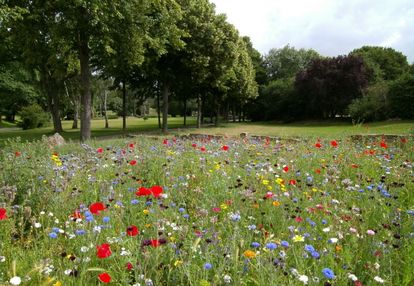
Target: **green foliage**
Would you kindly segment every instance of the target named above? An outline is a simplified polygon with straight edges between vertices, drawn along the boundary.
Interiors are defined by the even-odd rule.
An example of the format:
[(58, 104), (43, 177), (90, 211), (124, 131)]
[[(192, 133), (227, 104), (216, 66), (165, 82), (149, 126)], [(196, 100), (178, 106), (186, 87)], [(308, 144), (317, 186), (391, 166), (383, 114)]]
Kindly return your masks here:
[(348, 107), (349, 114), (353, 120), (357, 122), (366, 121), (378, 121), (386, 119), (388, 110), (387, 102), (388, 90), (388, 84), (385, 82), (379, 82), (369, 87), (368, 87), (364, 93), (363, 97), (355, 99), (352, 102)]
[(32, 105), (24, 107), (22, 109), (19, 114), (21, 119), (21, 126), (24, 130), (37, 128), (47, 126), (49, 122), (49, 117), (47, 113), (37, 104), (32, 104)]
[(249, 106), (248, 111), (249, 118), (255, 121), (282, 120), (286, 122), (301, 118), (301, 111), (304, 107), (302, 103), (295, 92), (293, 78), (289, 79), (281, 79), (272, 81), (262, 89), (260, 96)]
[(414, 74), (407, 73), (391, 84), (389, 92), (389, 102), (390, 116), (405, 119), (414, 119)]
[(354, 50), (349, 55), (355, 55), (362, 56), (366, 62), (368, 66), (373, 72), (373, 77), (374, 81), (381, 80), (395, 80), (403, 74), (409, 69), (409, 65), (407, 59), (407, 57), (400, 52), (395, 50), (392, 48), (387, 48), (375, 46), (365, 46)]
[(300, 49), (298, 50), (293, 47), (287, 45), (280, 49), (271, 49), (265, 57), (265, 63), (267, 71), (267, 75), (270, 80), (274, 80), (278, 79), (294, 77), (298, 72), (308, 67), (312, 60), (322, 57), (313, 49), (305, 50), (307, 49)]

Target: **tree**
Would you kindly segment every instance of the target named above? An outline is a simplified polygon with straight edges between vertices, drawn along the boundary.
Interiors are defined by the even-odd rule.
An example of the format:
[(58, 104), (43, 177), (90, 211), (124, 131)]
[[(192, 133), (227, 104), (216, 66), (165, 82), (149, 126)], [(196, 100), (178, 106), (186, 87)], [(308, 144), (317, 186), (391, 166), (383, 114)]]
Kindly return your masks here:
[(303, 49), (298, 50), (293, 47), (287, 45), (280, 49), (271, 49), (265, 57), (265, 62), (267, 73), (269, 80), (273, 80), (285, 78), (293, 77), (300, 71), (306, 68), (311, 64), (312, 60), (317, 59), (322, 57), (314, 50), (310, 49), (309, 50)]
[(335, 58), (315, 59), (307, 69), (298, 73), (296, 77), (295, 86), (300, 96), (306, 103), (306, 110), (304, 110), (304, 116), (312, 118), (331, 118), (343, 114), (346, 108), (352, 100), (361, 96), (364, 89), (368, 84), (371, 74), (365, 65), (363, 59), (357, 56), (339, 56)]
[(395, 50), (391, 48), (380, 47), (376, 46), (364, 46), (360, 48), (354, 50), (349, 54), (352, 55), (361, 56), (366, 62), (368, 67), (372, 70), (374, 76), (373, 79), (374, 81), (383, 80), (395, 80), (409, 70), (409, 65), (407, 59), (407, 57), (400, 52)]
[(394, 82), (391, 84), (389, 92), (389, 108), (391, 117), (406, 119), (414, 119), (414, 73), (406, 73)]

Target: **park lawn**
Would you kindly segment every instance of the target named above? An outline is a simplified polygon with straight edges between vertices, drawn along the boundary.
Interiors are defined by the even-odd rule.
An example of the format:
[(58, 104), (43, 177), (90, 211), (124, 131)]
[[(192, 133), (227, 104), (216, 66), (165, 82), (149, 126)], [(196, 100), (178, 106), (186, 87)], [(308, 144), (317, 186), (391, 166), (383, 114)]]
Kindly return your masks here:
[[(7, 128), (0, 128), (0, 145), (3, 145), (7, 139), (12, 138), (20, 137), (22, 141), (31, 141), (41, 139), (42, 135), (53, 135), (52, 125), (48, 127), (28, 130), (23, 130), (17, 127)], [(119, 136), (123, 135), (122, 128), (122, 118), (109, 120), (109, 128), (104, 128), (106, 122), (102, 119), (96, 119), (91, 121), (92, 131), (92, 138)], [(157, 118), (150, 118), (146, 120), (134, 117), (127, 117), (127, 133), (147, 132), (150, 131), (158, 130), (158, 122)], [(80, 129), (72, 129), (72, 121), (62, 121), (64, 131), (61, 135), (66, 139), (74, 140), (78, 140)], [(169, 118), (169, 128), (175, 128), (183, 126), (183, 118), (179, 117)], [(195, 124), (195, 118), (187, 118), (187, 124)]]
[(230, 123), (224, 123), (217, 127), (208, 127), (199, 129), (193, 128), (189, 128), (178, 133), (214, 134), (229, 136), (237, 136), (244, 132), (253, 135), (264, 135), (269, 136), (292, 137), (340, 137), (358, 134), (414, 134), (414, 121), (385, 121), (379, 122), (355, 125), (343, 122), (299, 122), (286, 124), (266, 122)]
[[(388, 121), (354, 125), (344, 122), (311, 122), (309, 121), (286, 124), (270, 122), (265, 122), (221, 123), (218, 127), (212, 126), (208, 126), (198, 129), (194, 127), (196, 119), (192, 117), (187, 118), (187, 123), (190, 127), (183, 127), (183, 118), (179, 117), (169, 118), (169, 135), (180, 135), (192, 133), (197, 134), (219, 134), (227, 136), (238, 136), (243, 132), (254, 135), (260, 135), (286, 137), (341, 137), (356, 134), (414, 134), (414, 121)], [(11, 138), (15, 138), (20, 137), (22, 141), (31, 141), (41, 139), (42, 135), (53, 135), (52, 127), (50, 127), (27, 130), (22, 130), (16, 127), (4, 128), (0, 128), (0, 145), (4, 145), (5, 141)], [(127, 120), (127, 134), (140, 134), (144, 133), (154, 135), (159, 135), (166, 136), (158, 128), (158, 122), (157, 118), (151, 118), (144, 120), (141, 118), (129, 117)], [(92, 138), (109, 138), (122, 136), (122, 118), (108, 120), (110, 128), (104, 129), (104, 120), (100, 119), (92, 120)], [(79, 129), (71, 129), (72, 121), (62, 121), (64, 131), (62, 135), (66, 140), (79, 140)]]

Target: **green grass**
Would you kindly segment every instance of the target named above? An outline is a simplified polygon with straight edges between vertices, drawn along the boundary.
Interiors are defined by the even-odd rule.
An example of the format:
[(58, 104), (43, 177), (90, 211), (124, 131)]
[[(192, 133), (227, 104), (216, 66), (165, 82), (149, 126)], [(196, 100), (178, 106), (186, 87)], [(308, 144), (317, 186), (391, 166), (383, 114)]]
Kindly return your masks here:
[[(41, 139), (42, 135), (53, 135), (53, 127), (49, 127), (27, 130), (23, 130), (19, 128), (4, 128), (0, 129), (0, 145), (3, 145), (7, 139), (12, 138), (20, 137), (22, 141), (31, 141)], [(122, 118), (109, 120), (109, 128), (104, 128), (105, 122), (103, 119), (91, 120), (92, 134), (92, 138), (106, 137), (122, 135)], [(150, 118), (146, 120), (141, 118), (129, 117), (127, 119), (127, 133), (150, 132), (158, 130), (158, 122), (157, 118)], [(72, 121), (62, 121), (64, 131), (61, 135), (66, 139), (75, 140), (79, 140), (79, 129), (71, 129), (72, 125)], [(169, 118), (169, 127), (172, 128), (183, 127), (183, 118), (178, 117), (176, 118)], [(195, 124), (195, 118), (187, 118), (187, 124)]]
[[(326, 137), (340, 137), (355, 134), (414, 134), (414, 121), (388, 121), (355, 125), (344, 122), (313, 122), (307, 121), (287, 124), (283, 124), (271, 122), (221, 123), (219, 127), (206, 127), (199, 129), (194, 128), (195, 118), (187, 118), (187, 123), (192, 128), (184, 128), (183, 123), (183, 118), (169, 118), (169, 124), (170, 134), (186, 134), (190, 133), (207, 134), (220, 134), (228, 136), (237, 136), (243, 132), (255, 135), (261, 135), (285, 137), (313, 137), (317, 136)], [(44, 134), (49, 135), (53, 135), (52, 127), (34, 129), (24, 131), (7, 122), (3, 122), (3, 128), (0, 128), (0, 145), (4, 145), (4, 142), (9, 138), (21, 137), (22, 141), (31, 141), (40, 139)], [(158, 123), (157, 118), (149, 118), (147, 121), (140, 118), (129, 117), (127, 120), (127, 134), (150, 133), (154, 135), (163, 135), (158, 128)], [(92, 138), (105, 138), (122, 136), (122, 118), (109, 120), (109, 129), (104, 129), (104, 120), (92, 120)], [(72, 121), (62, 121), (64, 131), (62, 135), (65, 139), (75, 140), (79, 140), (79, 129), (71, 129)]]
[(382, 122), (378, 122), (357, 125), (353, 125), (349, 123), (333, 122), (303, 122), (287, 124), (273, 123), (269, 122), (261, 123), (251, 122), (253, 123), (225, 123), (220, 125), (220, 127), (211, 127), (198, 129), (192, 128), (180, 132), (182, 133), (219, 134), (230, 136), (238, 136), (241, 132), (246, 132), (253, 135), (261, 135), (287, 137), (313, 137), (317, 136), (326, 137), (340, 137), (357, 134), (414, 134), (414, 121), (386, 121)]

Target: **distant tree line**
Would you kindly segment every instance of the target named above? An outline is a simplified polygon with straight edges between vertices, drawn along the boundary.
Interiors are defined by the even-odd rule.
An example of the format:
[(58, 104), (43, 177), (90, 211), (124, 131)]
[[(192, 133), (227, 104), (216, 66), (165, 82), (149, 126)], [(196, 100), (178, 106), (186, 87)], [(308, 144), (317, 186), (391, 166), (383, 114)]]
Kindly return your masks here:
[(250, 102), (248, 106), (248, 115), (253, 120), (280, 120), (286, 122), (305, 119), (329, 119), (337, 117), (350, 117), (356, 122), (380, 120), (392, 118), (414, 119), (414, 66), (409, 64), (406, 57), (402, 53), (390, 48), (367, 46), (357, 49), (346, 55), (331, 58), (321, 56), (315, 50), (296, 49), (288, 45), (280, 49), (273, 49), (261, 59), (260, 68), (261, 78), (256, 80), (259, 84), (259, 96)]
[(55, 131), (62, 132), (62, 119), (72, 119), (72, 128), (80, 128), (80, 140), (90, 139), (90, 122), (93, 117), (105, 117), (105, 126), (109, 127), (108, 118), (123, 116), (123, 130), (127, 128), (127, 116), (148, 116), (150, 109), (158, 115), (159, 126), (164, 131), (168, 131), (168, 115), (182, 115), (186, 124), (186, 116), (197, 116), (197, 128), (207, 121), (217, 124), (222, 120), (242, 121), (246, 119), (291, 121), (306, 119), (327, 119), (341, 116), (350, 117), (356, 121), (380, 120), (390, 118), (414, 118), (414, 68), (403, 54), (390, 48), (364, 46), (346, 55), (331, 58), (320, 55), (314, 50), (298, 49), (288, 46), (278, 49), (272, 49), (264, 56), (254, 49), (249, 37), (241, 37), (235, 27), (227, 22), (225, 15), (216, 14), (214, 5), (207, 0), (75, 0), (38, 1), (24, 0), (0, 0), (0, 116), (12, 121), (19, 115), (25, 128), (44, 126), (49, 116), (41, 113), (43, 109), (49, 114)]

